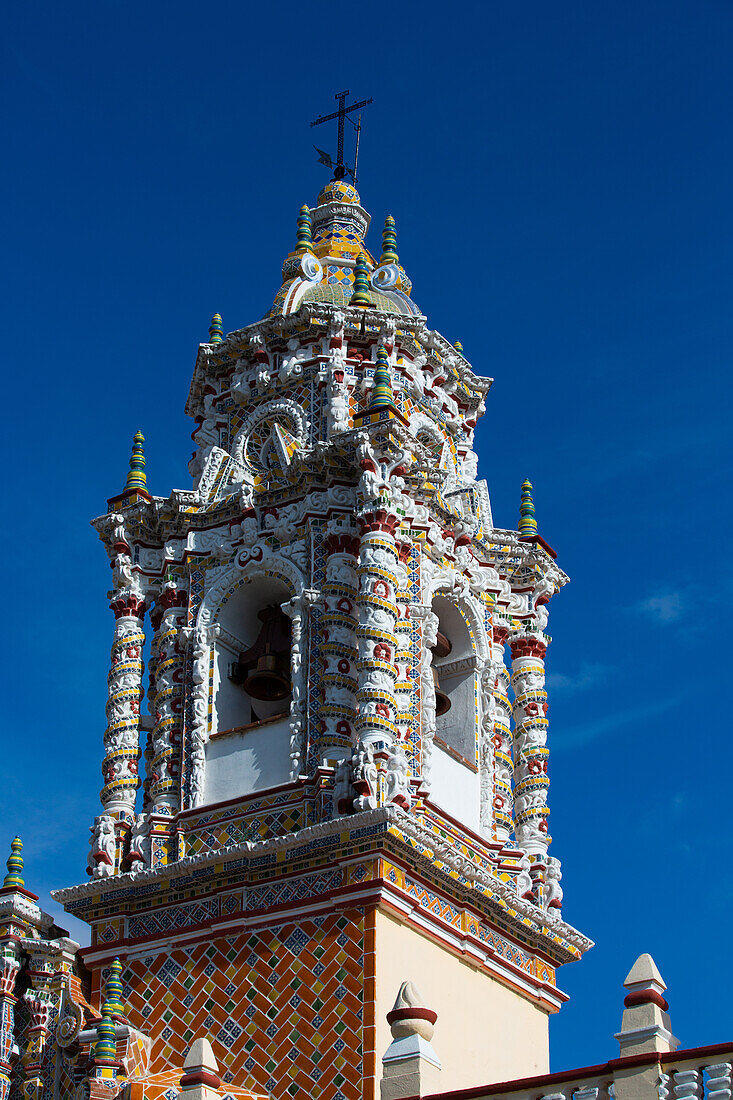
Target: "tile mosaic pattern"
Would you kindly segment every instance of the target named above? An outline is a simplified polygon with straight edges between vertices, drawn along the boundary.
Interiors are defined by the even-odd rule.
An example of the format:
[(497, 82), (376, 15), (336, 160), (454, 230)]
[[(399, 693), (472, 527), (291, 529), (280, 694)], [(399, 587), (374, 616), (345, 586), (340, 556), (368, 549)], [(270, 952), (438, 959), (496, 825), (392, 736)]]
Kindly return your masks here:
[[(364, 980), (373, 977), (373, 915), (358, 909), (283, 924), (129, 960), (122, 975), (131, 1024), (149, 1031), (153, 1040), (152, 1063), (161, 1068), (181, 1066), (188, 1045), (204, 1026), (210, 1033), (225, 1084), (234, 1080), (242, 1088), (272, 1094), (275, 1100), (286, 1100), (299, 1094), (323, 1100), (362, 1100), (362, 1058), (366, 1076), (374, 1075), (373, 1019), (365, 1020)], [(368, 1025), (371, 1048), (364, 1050), (364, 1024)]]
[[(177, 1100), (180, 1092), (180, 1085), (181, 1069), (148, 1075), (144, 1080), (133, 1080), (127, 1084), (126, 1100)], [(230, 1084), (224, 1083), (220, 1091), (223, 1100), (255, 1100), (257, 1094)], [(61, 1096), (68, 1095), (62, 1091)]]
[(186, 855), (198, 855), (224, 847), (286, 834), (297, 830), (307, 825), (307, 814), (302, 790), (243, 800), (241, 804), (202, 813), (187, 822), (185, 828)]

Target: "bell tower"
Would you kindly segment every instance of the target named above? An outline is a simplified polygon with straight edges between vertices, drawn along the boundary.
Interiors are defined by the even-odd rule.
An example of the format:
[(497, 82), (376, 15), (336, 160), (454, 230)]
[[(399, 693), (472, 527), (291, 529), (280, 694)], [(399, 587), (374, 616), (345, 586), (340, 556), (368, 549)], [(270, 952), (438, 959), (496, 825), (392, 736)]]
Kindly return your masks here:
[(567, 998), (556, 986), (555, 968), (582, 955), (591, 942), (561, 918), (560, 862), (550, 855), (547, 722), (544, 676), (549, 598), (568, 581), (537, 529), (530, 482), (523, 484), (519, 530), (496, 527), (472, 442), (492, 381), (475, 373), (461, 348), (427, 325), (398, 256), (395, 219), (385, 218), (380, 250), (366, 244), (370, 219), (354, 186), (336, 178), (325, 186), (314, 209), (300, 208), (295, 246), (283, 263), (281, 286), (266, 317), (224, 336), (219, 314), (199, 350), (185, 410), (195, 422), (192, 488), (154, 496), (146, 481), (143, 435), (137, 432), (126, 486), (94, 524), (112, 564), (114, 628), (103, 748), (101, 804), (92, 827), (88, 882), (55, 893), (67, 910), (91, 924), (92, 942), (83, 957), (98, 1001), (112, 961), (119, 956), (129, 1025), (151, 1038), (153, 1068), (179, 1067), (194, 1036), (209, 1034), (224, 1081), (284, 1100), (299, 1093), (326, 1100), (373, 1100), (390, 1037), (385, 1019), (404, 980), (415, 981), (431, 1007), (461, 1004), (461, 1013), (441, 1015), (441, 1060), (452, 1089), (548, 1071), (548, 1018)]

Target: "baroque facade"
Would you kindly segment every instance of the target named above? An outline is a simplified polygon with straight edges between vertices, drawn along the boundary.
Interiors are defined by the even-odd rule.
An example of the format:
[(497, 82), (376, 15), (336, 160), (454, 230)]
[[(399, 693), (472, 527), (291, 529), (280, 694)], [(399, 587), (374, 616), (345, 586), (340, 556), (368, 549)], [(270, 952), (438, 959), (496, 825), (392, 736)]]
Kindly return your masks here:
[(94, 524), (112, 565), (113, 632), (99, 811), (93, 818), (87, 881), (55, 892), (67, 910), (91, 925), (91, 945), (81, 950), (43, 914), (23, 883), (18, 841), (0, 897), (1, 1100), (123, 1095), (130, 1100), (197, 1094), (371, 1100), (419, 1092), (438, 1063), (429, 1042), (436, 1008), (441, 1015), (440, 1065), (451, 1090), (548, 1074), (548, 1019), (565, 1001), (555, 971), (592, 945), (562, 918), (561, 869), (550, 848), (547, 709), (544, 675), (549, 599), (568, 581), (536, 527), (530, 482), (523, 483), (518, 529), (496, 528), (472, 443), (492, 381), (474, 373), (461, 348), (427, 325), (398, 256), (394, 220), (386, 218), (378, 257), (364, 243), (370, 220), (354, 187), (335, 178), (298, 218), (295, 249), (285, 258), (280, 289), (266, 318), (224, 336), (218, 314), (196, 360), (186, 411), (194, 420), (193, 488), (155, 497), (147, 488), (143, 435), (136, 434), (127, 484)]

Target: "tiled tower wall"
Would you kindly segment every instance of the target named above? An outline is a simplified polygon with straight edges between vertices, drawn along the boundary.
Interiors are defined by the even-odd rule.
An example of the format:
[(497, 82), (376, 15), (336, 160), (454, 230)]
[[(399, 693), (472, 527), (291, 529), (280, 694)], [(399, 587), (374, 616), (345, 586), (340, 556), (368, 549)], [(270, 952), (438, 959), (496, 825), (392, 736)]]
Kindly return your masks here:
[[(130, 1023), (153, 1036), (152, 1060), (157, 1069), (180, 1066), (193, 1039), (203, 1031), (210, 1035), (224, 1080), (284, 1100), (299, 1094), (319, 1100), (371, 1100), (375, 1090), (374, 951), (374, 910), (351, 909), (278, 925), (275, 914), (269, 926), (163, 951), (157, 950), (128, 959), (123, 974)], [(99, 989), (101, 971), (94, 976)]]

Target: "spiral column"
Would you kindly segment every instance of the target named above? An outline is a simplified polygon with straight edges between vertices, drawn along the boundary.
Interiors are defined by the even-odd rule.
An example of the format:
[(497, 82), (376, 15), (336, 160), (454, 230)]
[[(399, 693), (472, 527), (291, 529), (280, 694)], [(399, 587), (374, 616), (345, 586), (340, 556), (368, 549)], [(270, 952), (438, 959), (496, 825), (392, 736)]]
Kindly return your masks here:
[(492, 738), (494, 767), (493, 814), (496, 841), (503, 843), (509, 839), (513, 826), (513, 804), (512, 781), (513, 772), (511, 720), (512, 710), (508, 695), (509, 675), (504, 658), (504, 648), (509, 632), (508, 628), (501, 625), (494, 625), (491, 638), (491, 663), (493, 678), (491, 692), (494, 701)]
[(545, 675), (544, 659), (548, 642), (548, 637), (537, 632), (513, 634), (509, 639), (512, 658), (512, 686), (514, 694), (513, 715), (514, 721), (515, 833), (517, 844), (528, 852), (535, 862), (545, 863), (550, 839), (548, 835), (548, 765)]
[(361, 534), (357, 571), (358, 583), (357, 599), (358, 619), (357, 631), (358, 671), (357, 709), (355, 734), (357, 741), (367, 745), (382, 743), (388, 748), (398, 737), (395, 685), (398, 670), (394, 662), (397, 643), (395, 628), (398, 612), (396, 597), (397, 592), (398, 552), (394, 535), (398, 519), (385, 509), (365, 510), (359, 518)]
[(166, 588), (158, 599), (152, 618), (155, 629), (152, 645), (152, 660), (154, 664), (152, 755), (150, 790), (151, 812), (169, 817), (179, 809), (185, 648), (181, 638), (181, 629), (185, 625), (188, 596), (185, 590), (171, 586)]
[(396, 604), (398, 612), (395, 628), (397, 647), (392, 659), (397, 669), (397, 679), (395, 684), (396, 720), (402, 742), (408, 742), (415, 723), (411, 710), (414, 700), (415, 686), (411, 679), (411, 656), (410, 649), (412, 632), (409, 585), (409, 563), (413, 545), (408, 541), (397, 542), (399, 560), (397, 577), (398, 589), (396, 596)]
[(321, 647), (323, 672), (322, 676), (321, 739), (325, 745), (338, 747), (344, 757), (350, 755), (354, 734), (356, 707), (358, 653), (356, 633), (357, 589), (357, 559), (359, 551), (359, 541), (355, 534), (330, 534), (326, 540), (327, 562), (325, 583), (322, 588), (323, 599), (322, 638)]
[(142, 695), (143, 651), (145, 636), (142, 625), (145, 606), (144, 597), (132, 594), (118, 594), (110, 605), (115, 615), (115, 628), (111, 654), (111, 665), (108, 677), (107, 728), (104, 735), (105, 758), (103, 764), (104, 785), (101, 792), (101, 799), (105, 813), (128, 823), (134, 818), (136, 792), (139, 785), (138, 762), (140, 756), (139, 737), (139, 715)]

